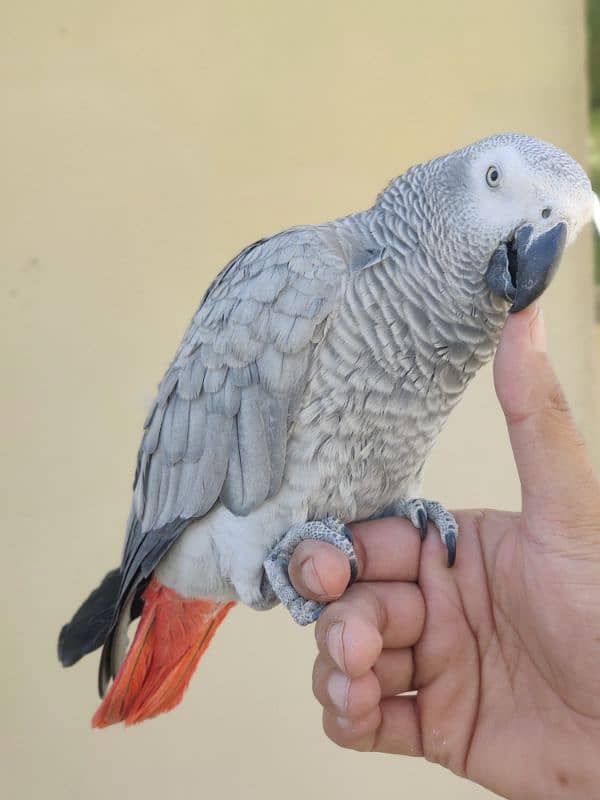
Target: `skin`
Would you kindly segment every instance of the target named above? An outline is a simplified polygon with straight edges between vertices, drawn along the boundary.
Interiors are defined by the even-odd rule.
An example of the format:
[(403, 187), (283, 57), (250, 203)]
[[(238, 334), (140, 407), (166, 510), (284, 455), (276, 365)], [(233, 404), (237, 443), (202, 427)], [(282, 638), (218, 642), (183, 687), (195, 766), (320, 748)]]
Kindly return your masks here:
[(423, 544), (409, 522), (393, 518), (351, 526), (360, 566), (359, 581), (346, 591), (350, 573), (346, 559), (330, 545), (305, 540), (297, 549), (290, 563), (290, 576), (300, 595), (319, 600), (332, 600), (315, 626), (318, 651), (313, 674), (313, 691), (324, 708), (323, 724), (326, 734), (341, 747), (425, 757), (512, 800), (597, 798), (600, 780), (600, 486), (547, 355), (541, 311), (536, 306), (508, 318), (495, 361), (495, 388), (505, 416), (522, 490), (522, 512), (475, 510), (456, 513), (461, 532), (455, 568), (447, 569), (440, 539), (432, 529)]

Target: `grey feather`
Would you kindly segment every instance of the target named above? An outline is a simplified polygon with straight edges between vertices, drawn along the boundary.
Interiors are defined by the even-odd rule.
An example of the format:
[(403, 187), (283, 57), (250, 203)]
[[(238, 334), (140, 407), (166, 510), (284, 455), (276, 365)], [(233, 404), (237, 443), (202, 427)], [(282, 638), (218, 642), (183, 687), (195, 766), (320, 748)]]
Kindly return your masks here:
[(234, 386), (242, 388), (258, 382), (259, 378), (259, 374), (257, 366), (254, 362), (242, 367), (232, 367), (229, 371), (229, 380)]
[(230, 321), (236, 324), (245, 325), (249, 324), (255, 319), (262, 309), (263, 304), (255, 299), (249, 297), (245, 299), (238, 301), (233, 309), (230, 317)]
[(161, 433), (161, 444), (171, 463), (176, 463), (184, 457), (187, 447), (191, 401), (185, 400), (175, 393), (167, 407)]
[(183, 465), (180, 460), (169, 467), (168, 490), (165, 498), (161, 505), (161, 511), (154, 525), (157, 527), (162, 527), (178, 517), (182, 516), (181, 512), (182, 510), (178, 502), (180, 498), (179, 493)]
[(192, 400), (200, 396), (202, 390), (206, 368), (199, 356), (195, 358), (190, 358), (187, 363), (181, 371), (178, 381), (178, 393), (183, 399)]
[[(153, 523), (153, 527), (162, 527), (162, 525), (158, 525), (158, 518), (162, 515), (162, 511), (165, 505), (168, 496), (169, 486), (173, 472), (173, 466), (166, 458), (163, 462), (159, 461), (160, 467), (160, 479), (158, 495), (158, 502), (157, 515)], [(165, 458), (165, 454), (163, 453), (163, 458)]]
[(229, 469), (221, 497), (224, 504), (235, 514), (245, 515), (262, 503), (268, 495), (271, 479), (271, 472), (267, 433), (263, 416), (265, 409), (264, 391), (256, 385), (245, 389), (242, 394), (240, 410), (237, 416), (229, 459)]
[(165, 408), (155, 404), (151, 412), (146, 431), (143, 441), (142, 446), (145, 452), (149, 454), (154, 453), (158, 446), (163, 421), (165, 413)]
[(254, 300), (261, 303), (272, 303), (286, 284), (288, 277), (286, 268), (276, 268), (257, 274), (248, 280), (245, 287), (249, 297)]
[(205, 375), (203, 388), (205, 392), (212, 393), (217, 391), (222, 387), (226, 377), (227, 372), (227, 368), (223, 367), (215, 368), (208, 369)]
[(146, 473), (147, 477), (145, 482), (139, 482), (135, 489), (136, 493), (139, 490), (143, 495), (143, 499), (139, 500), (139, 504), (143, 509), (143, 515), (134, 515), (141, 521), (143, 530), (147, 531), (151, 529), (159, 511), (160, 486), (162, 467), (161, 463), (155, 459), (149, 459)]
[(147, 486), (147, 475), (149, 467), (149, 456), (141, 447), (138, 456), (138, 466), (133, 486), (133, 510), (138, 520), (143, 518), (146, 501), (146, 492), (144, 487)]
[(266, 393), (265, 401), (266, 407), (266, 417), (267, 421), (266, 430), (268, 442), (267, 447), (270, 457), (270, 478), (267, 496), (272, 497), (280, 488), (284, 472), (287, 443), (289, 399), (285, 394), (273, 396)]
[(225, 383), (224, 387), (220, 390), (219, 394), (222, 406), (221, 407), (220, 413), (227, 417), (233, 417), (237, 415), (240, 408), (242, 392), (241, 388), (235, 384), (231, 378), (228, 378)]
[(190, 402), (190, 414), (188, 434), (188, 441), (186, 453), (186, 462), (199, 462), (205, 449), (205, 441), (207, 429), (207, 417), (206, 400), (202, 397)]
[(232, 438), (232, 428), (233, 420), (216, 415), (208, 415), (205, 449), (200, 460), (197, 464), (196, 474), (192, 480), (190, 492), (184, 499), (182, 511), (182, 516), (187, 519), (192, 519), (204, 515), (212, 508), (218, 497), (225, 479)]

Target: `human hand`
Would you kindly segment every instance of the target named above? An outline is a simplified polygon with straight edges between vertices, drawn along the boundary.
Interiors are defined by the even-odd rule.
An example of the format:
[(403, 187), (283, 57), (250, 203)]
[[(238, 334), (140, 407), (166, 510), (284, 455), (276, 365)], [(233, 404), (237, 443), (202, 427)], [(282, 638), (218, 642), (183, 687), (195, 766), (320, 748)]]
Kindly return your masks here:
[(313, 674), (313, 693), (324, 707), (323, 724), (328, 737), (343, 747), (426, 757), (513, 800), (600, 798), (600, 486), (545, 351), (543, 321), (536, 308), (509, 317), (495, 360), (496, 391), (504, 412), (522, 488), (522, 513), (482, 510), (458, 512), (460, 535), (455, 568), (448, 569), (441, 542), (432, 529), (422, 546), (417, 533), (406, 520), (388, 519), (351, 525), (360, 568), (358, 581), (346, 591), (350, 569), (345, 558), (330, 545), (307, 540), (296, 549), (288, 571), (297, 590), (303, 596), (323, 601), (341, 598), (327, 606), (316, 625), (318, 651)]

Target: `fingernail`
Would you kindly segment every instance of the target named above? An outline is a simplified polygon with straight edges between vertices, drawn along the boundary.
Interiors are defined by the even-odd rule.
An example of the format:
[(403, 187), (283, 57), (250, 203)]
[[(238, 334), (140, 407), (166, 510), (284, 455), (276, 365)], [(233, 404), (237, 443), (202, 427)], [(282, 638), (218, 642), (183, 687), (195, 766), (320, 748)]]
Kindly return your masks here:
[(547, 350), (547, 348), (543, 312), (540, 306), (537, 306), (537, 311), (530, 324), (530, 339), (532, 348), (536, 351), (544, 354)]
[(327, 685), (327, 691), (332, 702), (340, 712), (344, 713), (347, 707), (350, 682), (348, 678), (341, 672), (334, 671), (329, 678)]
[(345, 666), (343, 640), (344, 623), (340, 622), (332, 624), (329, 628), (326, 635), (326, 640), (328, 649), (331, 656), (334, 661), (343, 672), (345, 670)]
[(314, 564), (313, 557), (306, 559), (301, 566), (301, 577), (305, 586), (311, 594), (318, 596), (324, 596), (325, 593)]

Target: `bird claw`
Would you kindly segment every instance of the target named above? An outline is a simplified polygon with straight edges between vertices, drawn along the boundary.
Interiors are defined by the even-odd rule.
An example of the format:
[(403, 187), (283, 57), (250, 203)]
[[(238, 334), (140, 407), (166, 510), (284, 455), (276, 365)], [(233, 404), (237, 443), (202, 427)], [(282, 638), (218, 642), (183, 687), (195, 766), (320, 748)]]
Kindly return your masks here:
[(302, 540), (311, 539), (327, 542), (343, 552), (349, 560), (351, 576), (349, 586), (357, 579), (358, 565), (350, 531), (343, 523), (331, 516), (323, 520), (301, 523), (293, 526), (269, 553), (263, 564), (266, 576), (272, 590), (281, 603), (287, 608), (295, 622), (301, 625), (307, 625), (317, 620), (326, 604), (304, 598), (298, 594), (291, 583), (288, 571), (289, 562), (295, 549)]
[(456, 535), (453, 533), (448, 533), (446, 537), (445, 543), (447, 548), (447, 565), (449, 568), (453, 566), (455, 562), (456, 556)]
[(447, 566), (452, 568), (456, 559), (456, 550), (458, 530), (458, 526), (453, 515), (438, 502), (417, 498), (397, 504), (395, 509), (396, 513), (410, 520), (418, 531), (423, 541), (427, 533), (427, 524), (429, 519), (437, 528), (443, 543), (447, 550)]
[(428, 520), (427, 513), (424, 508), (420, 507), (417, 511), (418, 526), (421, 540), (423, 541), (427, 534), (427, 530)]

